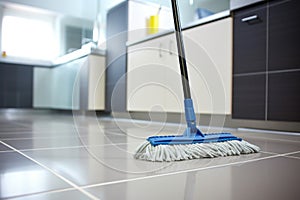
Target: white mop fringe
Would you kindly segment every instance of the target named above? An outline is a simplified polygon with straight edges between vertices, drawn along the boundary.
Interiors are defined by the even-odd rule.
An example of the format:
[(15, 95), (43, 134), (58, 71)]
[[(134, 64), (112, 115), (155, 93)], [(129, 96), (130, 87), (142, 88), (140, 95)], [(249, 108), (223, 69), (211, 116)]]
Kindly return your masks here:
[(181, 145), (183, 144), (177, 145), (162, 145), (152, 146), (150, 142), (147, 141), (141, 144), (137, 149), (135, 155), (134, 153), (134, 158), (139, 159), (151, 161), (176, 161), (193, 159), (204, 158), (222, 157), (235, 155), (255, 153), (260, 151), (260, 148), (258, 146), (251, 144), (244, 140), (240, 141), (236, 140), (231, 141), (210, 143), (200, 143)]

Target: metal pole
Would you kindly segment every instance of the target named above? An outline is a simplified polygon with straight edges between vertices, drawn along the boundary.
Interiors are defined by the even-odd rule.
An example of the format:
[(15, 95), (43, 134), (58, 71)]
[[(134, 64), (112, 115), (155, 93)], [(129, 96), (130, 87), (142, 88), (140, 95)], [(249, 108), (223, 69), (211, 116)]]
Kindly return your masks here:
[(174, 19), (175, 31), (176, 38), (178, 51), (178, 57), (180, 66), (182, 83), (183, 87), (184, 97), (185, 99), (189, 99), (191, 98), (191, 94), (190, 89), (188, 75), (186, 60), (184, 48), (182, 33), (179, 15), (179, 12), (177, 4), (177, 0), (171, 0), (172, 5), (173, 19)]

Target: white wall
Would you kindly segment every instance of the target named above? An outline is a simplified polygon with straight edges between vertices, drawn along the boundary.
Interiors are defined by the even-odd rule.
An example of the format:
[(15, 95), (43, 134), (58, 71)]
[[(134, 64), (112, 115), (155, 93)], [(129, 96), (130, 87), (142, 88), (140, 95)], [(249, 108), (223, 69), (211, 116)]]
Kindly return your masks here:
[(77, 17), (85, 19), (94, 20), (97, 14), (97, 0), (0, 0), (0, 3), (14, 3), (29, 6), (35, 7), (52, 11), (60, 13), (66, 15)]
[[(156, 15), (160, 6), (157, 4), (152, 4), (148, 3), (148, 4), (137, 2), (139, 1), (131, 1), (129, 2), (128, 21), (129, 19), (128, 28), (129, 31), (128, 36), (128, 41), (131, 42), (137, 41), (143, 39), (148, 36), (147, 29), (147, 21), (151, 15)], [(159, 16), (159, 27), (158, 32), (173, 29), (173, 18), (172, 14), (171, 9), (168, 8), (163, 6), (161, 9)]]

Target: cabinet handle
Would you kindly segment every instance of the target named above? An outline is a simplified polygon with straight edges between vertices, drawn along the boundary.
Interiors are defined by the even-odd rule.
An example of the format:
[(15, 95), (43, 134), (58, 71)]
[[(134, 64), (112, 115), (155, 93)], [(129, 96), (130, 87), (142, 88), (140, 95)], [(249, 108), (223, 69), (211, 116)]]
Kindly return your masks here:
[(159, 47), (159, 57), (162, 57), (162, 44), (160, 42)]
[(258, 16), (257, 15), (253, 15), (251, 16), (246, 17), (240, 20), (243, 22), (247, 22), (258, 19)]
[(171, 39), (169, 42), (169, 54), (172, 55), (173, 54), (172, 50), (172, 46), (173, 42)]

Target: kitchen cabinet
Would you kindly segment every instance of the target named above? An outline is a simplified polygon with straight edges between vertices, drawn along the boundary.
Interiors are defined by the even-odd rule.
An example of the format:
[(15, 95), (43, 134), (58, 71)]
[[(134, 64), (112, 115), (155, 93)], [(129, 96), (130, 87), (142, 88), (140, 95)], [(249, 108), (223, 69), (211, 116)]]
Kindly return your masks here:
[[(299, 47), (300, 41), (299, 37), (300, 33), (299, 24), (296, 19), (300, 18), (300, 2), (296, 0), (285, 1), (283, 0), (275, 0), (261, 3), (234, 11), (233, 58), (234, 73), (233, 78), (233, 109), (232, 118), (237, 119), (274, 120), (279, 121), (300, 121), (300, 111), (298, 90), (300, 83), (299, 73), (300, 69)], [(261, 76), (260, 80), (256, 79)]]
[[(175, 101), (168, 105), (168, 97), (176, 98), (182, 93), (180, 85), (180, 75), (176, 78), (175, 78), (179, 71), (178, 61), (176, 56), (177, 54), (174, 41), (175, 36), (171, 35), (167, 35), (128, 47), (127, 79), (127, 111), (175, 111), (174, 104)], [(174, 47), (174, 50), (170, 49)], [(178, 107), (182, 103), (179, 103)]]
[(300, 69), (299, 71), (280, 73), (273, 73), (269, 74), (268, 79), (268, 83), (269, 87), (268, 92), (268, 120), (292, 121), (300, 121), (300, 114), (299, 116), (300, 108), (299, 104), (300, 100), (300, 95), (299, 91), (300, 85)]
[[(221, 20), (186, 30), (183, 32), (192, 96), (195, 106), (195, 112), (200, 113), (230, 114), (231, 110), (231, 90), (232, 62), (231, 58), (232, 30), (232, 18), (226, 18)], [(174, 34), (168, 34), (160, 37), (136, 44), (128, 47), (127, 102), (127, 110), (132, 111), (153, 111), (176, 112), (183, 112), (183, 95), (181, 83), (181, 78), (177, 54), (177, 48)]]
[(86, 89), (88, 92), (88, 96), (87, 94), (88, 99), (88, 103), (87, 110), (104, 110), (105, 108), (105, 56), (92, 55), (88, 55), (88, 78), (87, 76), (88, 83), (88, 88)]
[(233, 31), (234, 39), (233, 47), (234, 51), (233, 60), (234, 66), (234, 74), (244, 73), (263, 72), (266, 70), (266, 56), (267, 26), (267, 5), (261, 6), (256, 6), (245, 9), (239, 10), (234, 13), (234, 27)]
[(33, 90), (33, 104), (34, 108), (58, 109), (73, 110), (103, 110), (105, 106), (105, 56), (99, 55), (89, 55), (52, 68), (34, 67)]
[[(126, 86), (127, 86), (126, 80), (127, 64), (128, 63), (126, 53), (127, 49), (126, 42), (131, 42), (143, 39), (148, 36), (147, 29), (147, 21), (151, 15), (156, 15), (161, 4), (153, 4), (148, 2), (136, 1), (124, 1), (109, 10), (107, 14), (107, 24), (106, 39), (107, 51), (106, 67), (107, 65), (106, 74), (106, 106), (105, 110), (108, 112), (125, 112), (126, 108), (127, 94), (128, 94)], [(173, 19), (169, 8), (162, 6), (160, 12), (160, 18), (159, 31), (171, 28), (170, 27), (170, 23)]]
[(269, 57), (268, 68), (269, 71), (278, 70), (284, 70), (291, 69), (300, 68), (300, 58), (299, 54), (300, 50), (300, 25), (299, 21), (300, 17), (300, 0), (290, 0), (288, 1), (278, 0), (276, 1), (270, 1), (269, 10), (269, 18), (268, 57)]
[(16, 64), (0, 63), (0, 108), (32, 108), (32, 95), (33, 91), (32, 86), (33, 73), (32, 66), (29, 66)]
[(233, 80), (233, 96), (232, 117), (240, 119), (252, 119), (263, 120), (265, 119), (266, 93), (266, 83), (267, 51), (267, 5), (263, 4), (261, 4), (235, 11), (234, 13), (233, 44), (233, 65), (234, 63), (233, 72), (234, 73)]
[(265, 120), (265, 106), (266, 94), (265, 96), (266, 90), (266, 78), (265, 74), (259, 75), (245, 76), (240, 76), (234, 77), (233, 82), (233, 93), (235, 94), (233, 100), (233, 113), (235, 118), (244, 119), (256, 119)]
[(125, 112), (126, 108), (126, 80), (125, 76), (126, 72), (126, 43), (128, 36), (128, 1), (125, 1), (112, 8), (107, 12), (106, 43), (106, 89), (105, 110), (108, 112)]
[(231, 114), (232, 79), (232, 18), (228, 17), (223, 19), (190, 29), (184, 31), (185, 46), (189, 72), (192, 94), (194, 101), (196, 112), (200, 113), (215, 114)]
[(79, 74), (81, 67), (86, 61), (86, 57), (81, 58), (61, 65), (56, 66), (52, 68), (34, 67), (33, 90), (33, 107), (36, 108), (56, 109), (73, 110), (77, 110), (80, 108), (79, 103), (79, 85), (80, 78)]

